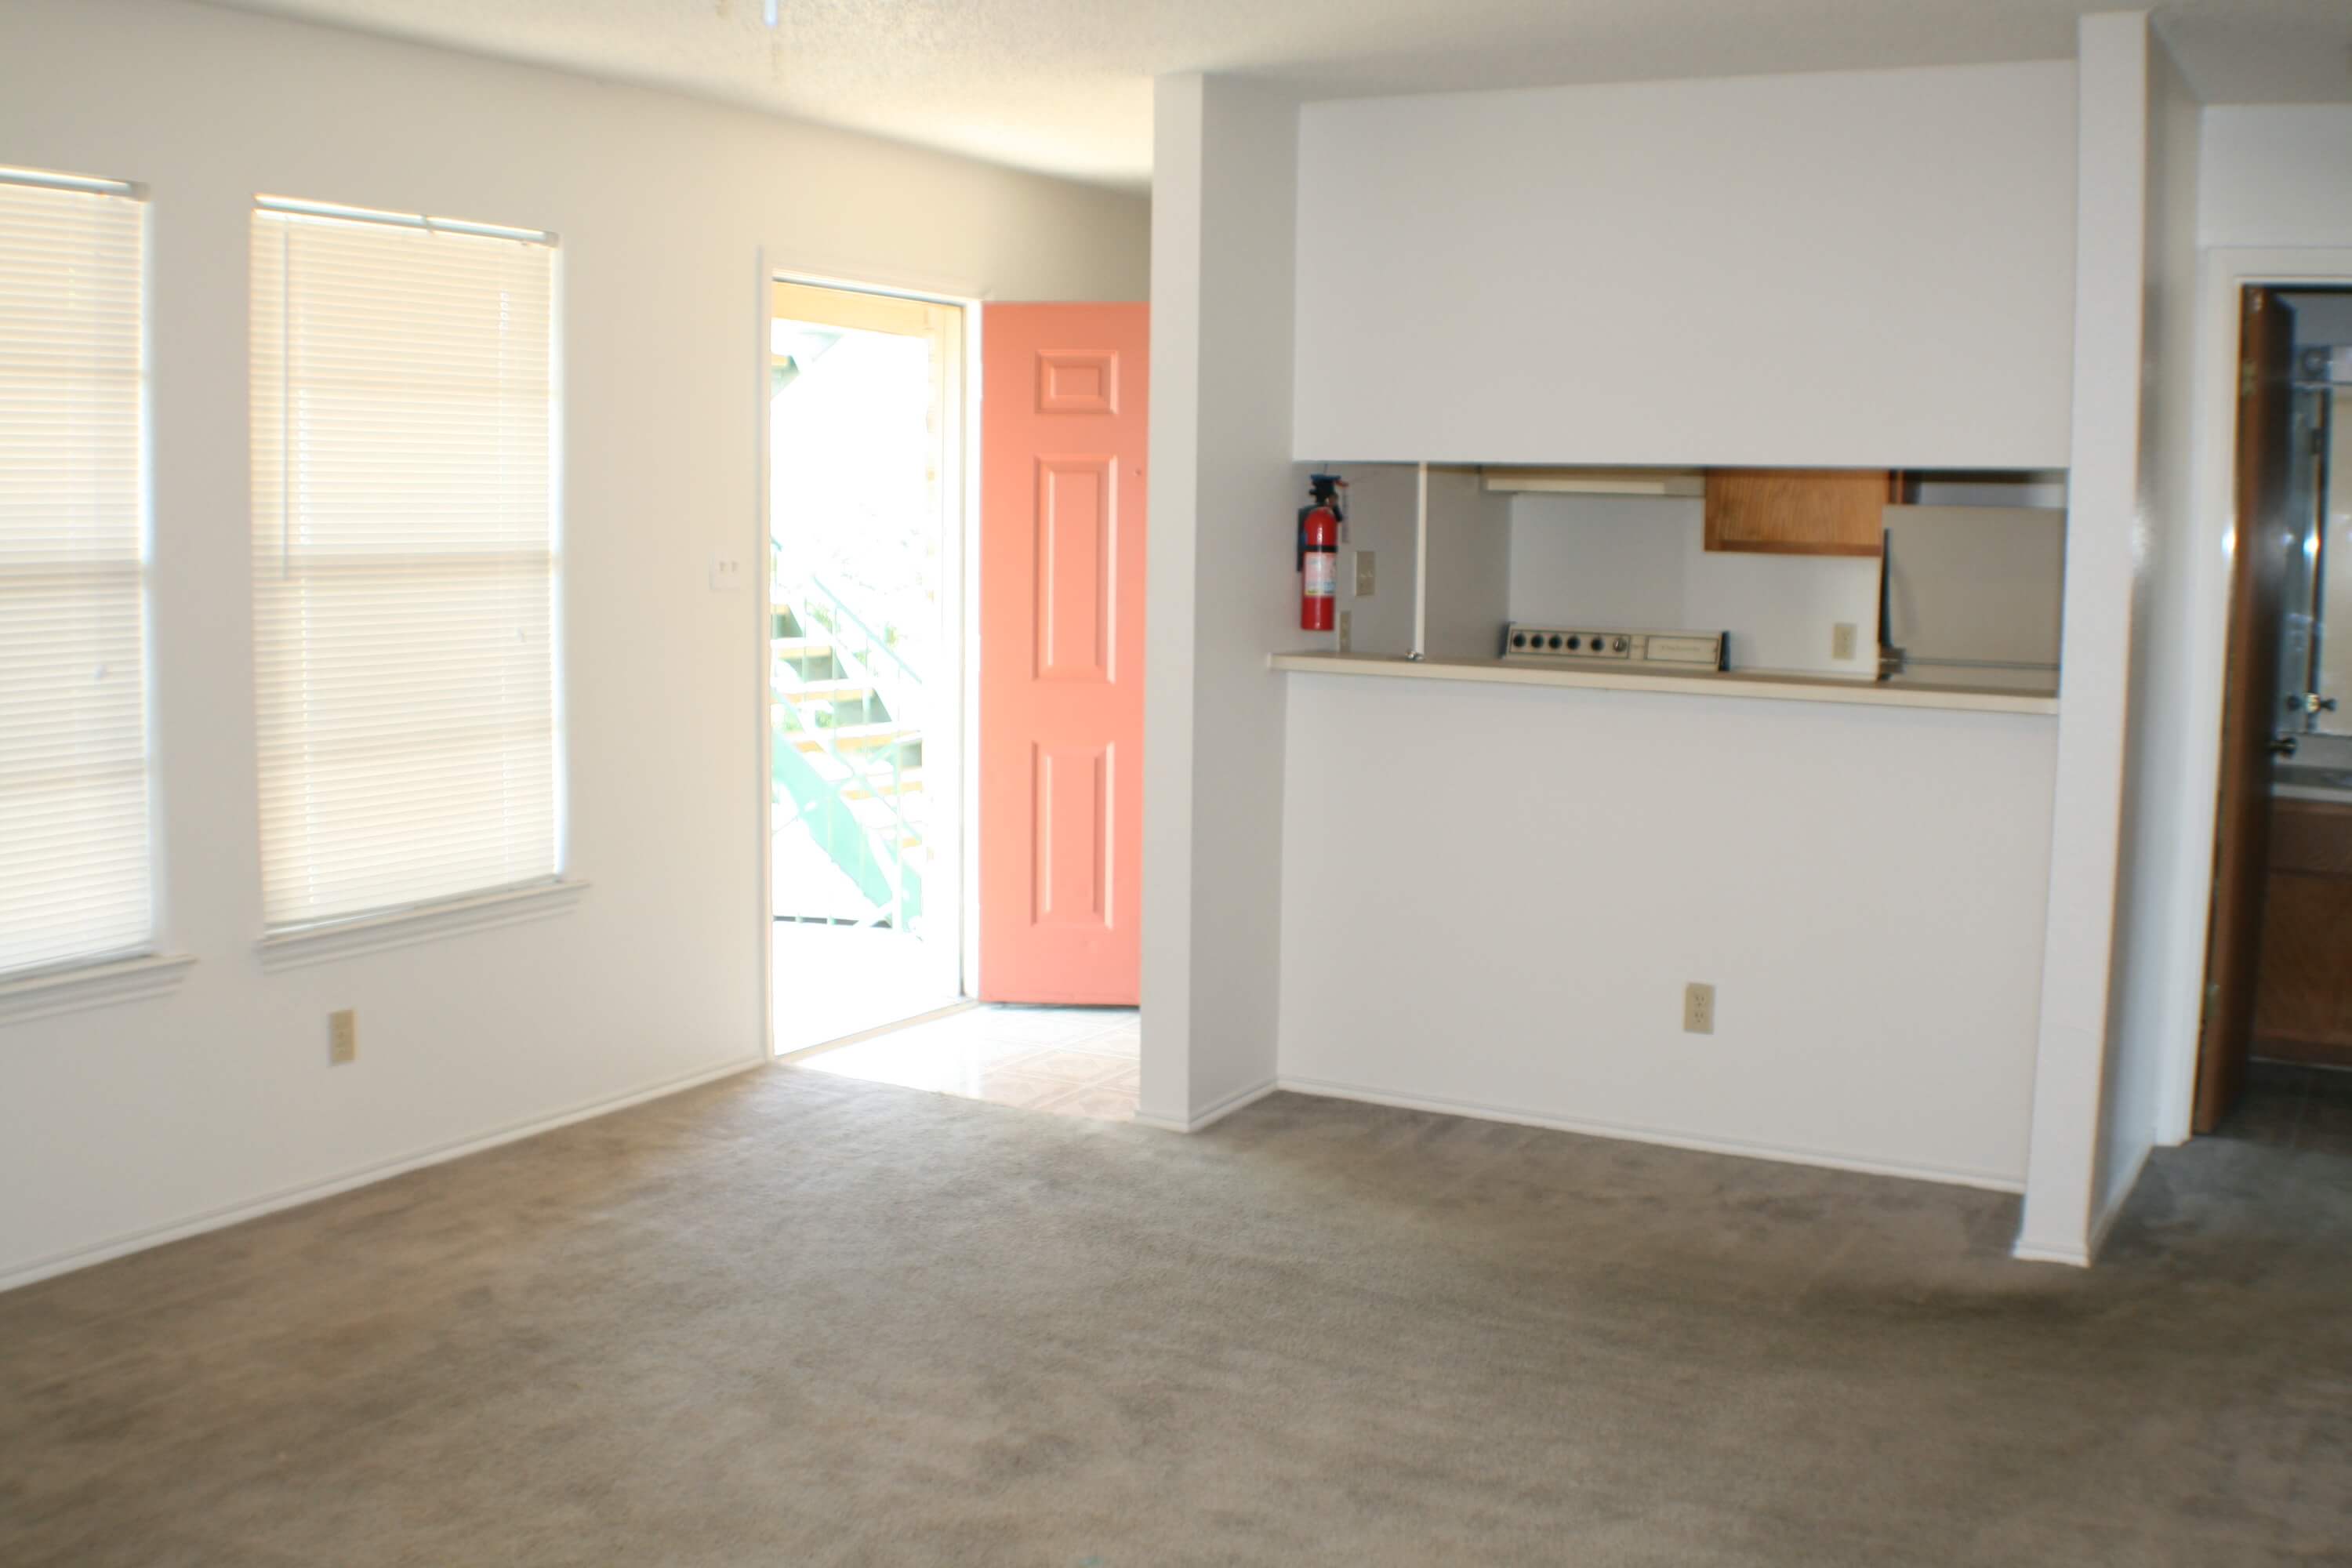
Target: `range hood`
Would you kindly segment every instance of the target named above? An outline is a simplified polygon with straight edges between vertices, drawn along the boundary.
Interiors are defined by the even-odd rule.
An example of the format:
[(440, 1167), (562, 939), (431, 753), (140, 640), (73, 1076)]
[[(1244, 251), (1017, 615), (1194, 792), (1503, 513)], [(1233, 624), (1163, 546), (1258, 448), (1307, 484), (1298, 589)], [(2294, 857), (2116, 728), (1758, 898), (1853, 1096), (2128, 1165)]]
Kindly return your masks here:
[(1483, 470), (1486, 490), (1505, 493), (1550, 493), (1702, 499), (1706, 492), (1706, 477), (1703, 469), (1658, 468), (1490, 467)]

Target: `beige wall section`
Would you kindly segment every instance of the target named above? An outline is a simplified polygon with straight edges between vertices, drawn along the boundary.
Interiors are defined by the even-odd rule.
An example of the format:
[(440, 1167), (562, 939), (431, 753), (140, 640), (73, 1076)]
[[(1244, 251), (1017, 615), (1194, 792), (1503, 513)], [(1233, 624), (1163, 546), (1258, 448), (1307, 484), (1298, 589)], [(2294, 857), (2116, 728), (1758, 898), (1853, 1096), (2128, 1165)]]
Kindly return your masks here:
[[(1000, 299), (1138, 299), (1147, 292), (1149, 208), (1144, 200), (632, 89), (169, 0), (10, 0), (0, 11), (0, 163), (100, 174), (151, 185), (156, 692), (169, 945), (199, 960), (171, 995), (0, 1027), (0, 1285), (754, 1058), (762, 1046), (756, 737), (760, 637), (751, 596), (708, 589), (710, 555), (752, 550), (758, 516), (759, 259), (814, 273)], [(247, 216), (255, 192), (552, 229), (562, 236), (570, 867), (593, 887), (576, 909), (551, 919), (267, 974), (254, 958), (260, 912), (255, 811), (245, 380)], [(359, 1010), (360, 1062), (329, 1071), (325, 1014)]]

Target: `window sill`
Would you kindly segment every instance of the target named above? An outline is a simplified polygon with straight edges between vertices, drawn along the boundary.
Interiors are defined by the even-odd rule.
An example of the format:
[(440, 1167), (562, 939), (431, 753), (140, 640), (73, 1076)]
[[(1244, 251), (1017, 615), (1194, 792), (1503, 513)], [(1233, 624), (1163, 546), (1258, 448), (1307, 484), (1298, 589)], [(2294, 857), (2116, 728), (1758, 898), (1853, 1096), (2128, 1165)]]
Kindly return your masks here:
[(357, 917), (277, 933), (264, 938), (256, 947), (265, 972), (330, 962), (366, 952), (438, 940), (448, 936), (552, 917), (570, 910), (591, 884), (570, 879), (491, 892), (379, 914)]
[(194, 960), (192, 954), (147, 955), (94, 963), (0, 983), (0, 1026), (109, 1005), (163, 994), (177, 986)]

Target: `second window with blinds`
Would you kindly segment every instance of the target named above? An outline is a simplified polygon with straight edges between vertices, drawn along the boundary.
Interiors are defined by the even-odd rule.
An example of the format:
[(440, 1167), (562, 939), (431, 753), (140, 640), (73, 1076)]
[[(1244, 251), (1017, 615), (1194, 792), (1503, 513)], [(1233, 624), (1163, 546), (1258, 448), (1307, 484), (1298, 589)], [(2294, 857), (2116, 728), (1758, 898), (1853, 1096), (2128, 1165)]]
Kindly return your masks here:
[(253, 217), (253, 475), (259, 779), (266, 922), (273, 935), (554, 880), (561, 868), (552, 356), (553, 247), (547, 236), (265, 200)]

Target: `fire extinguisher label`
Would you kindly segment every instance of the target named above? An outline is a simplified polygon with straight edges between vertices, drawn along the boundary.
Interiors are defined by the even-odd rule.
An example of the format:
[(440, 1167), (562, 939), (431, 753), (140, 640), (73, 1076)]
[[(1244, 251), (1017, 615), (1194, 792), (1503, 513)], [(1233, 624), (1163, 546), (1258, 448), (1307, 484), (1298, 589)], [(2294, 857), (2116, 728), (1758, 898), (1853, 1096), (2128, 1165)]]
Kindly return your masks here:
[(1304, 594), (1309, 597), (1332, 597), (1335, 593), (1336, 567), (1336, 552), (1310, 551), (1306, 554), (1304, 567)]

